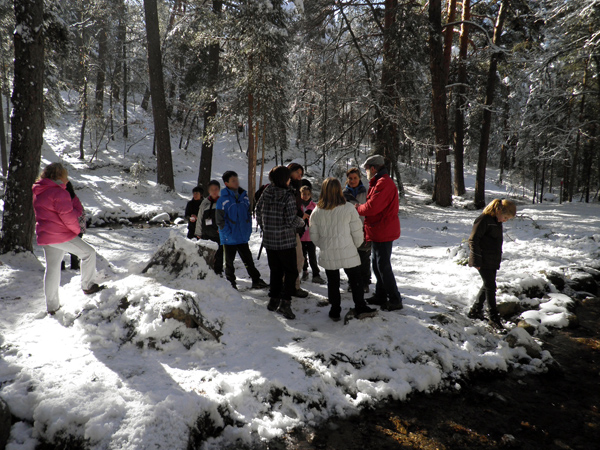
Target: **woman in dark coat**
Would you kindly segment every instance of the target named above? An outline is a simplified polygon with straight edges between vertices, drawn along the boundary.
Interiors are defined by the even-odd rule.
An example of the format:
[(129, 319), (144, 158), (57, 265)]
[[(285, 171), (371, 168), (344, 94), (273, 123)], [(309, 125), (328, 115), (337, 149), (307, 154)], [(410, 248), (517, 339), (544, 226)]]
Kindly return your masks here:
[(487, 205), (482, 214), (475, 220), (469, 240), (470, 251), (469, 266), (474, 267), (478, 270), (483, 282), (475, 302), (468, 313), (469, 318), (483, 320), (483, 304), (487, 301), (489, 313), (489, 321), (492, 326), (499, 329), (504, 329), (496, 307), (496, 275), (501, 263), (503, 238), (503, 223), (515, 217), (516, 213), (516, 206), (513, 201), (496, 199)]

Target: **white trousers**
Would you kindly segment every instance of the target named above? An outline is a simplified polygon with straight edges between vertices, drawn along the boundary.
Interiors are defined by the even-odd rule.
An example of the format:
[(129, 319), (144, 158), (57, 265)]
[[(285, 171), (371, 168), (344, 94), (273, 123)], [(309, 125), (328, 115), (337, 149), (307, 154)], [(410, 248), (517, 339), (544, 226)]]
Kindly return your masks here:
[(76, 237), (70, 241), (63, 243), (42, 246), (44, 250), (46, 263), (46, 268), (44, 280), (44, 288), (47, 307), (47, 311), (52, 312), (58, 310), (60, 306), (59, 291), (61, 276), (61, 265), (65, 252), (73, 254), (77, 256), (81, 259), (81, 281), (82, 289), (87, 290), (93, 285), (96, 274), (96, 250), (79, 237)]

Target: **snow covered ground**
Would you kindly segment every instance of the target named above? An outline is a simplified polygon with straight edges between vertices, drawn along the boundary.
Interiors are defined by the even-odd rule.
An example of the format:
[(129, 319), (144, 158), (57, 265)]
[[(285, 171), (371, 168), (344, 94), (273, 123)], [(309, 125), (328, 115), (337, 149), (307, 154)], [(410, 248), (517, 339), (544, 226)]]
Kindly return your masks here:
[[(63, 271), (62, 312), (54, 318), (46, 316), (42, 285), (43, 253), (37, 247), (34, 255), (3, 255), (0, 259), (0, 394), (20, 421), (14, 424), (8, 450), (33, 449), (41, 441), (60, 442), (96, 449), (152, 449), (235, 448), (282, 436), (294, 426), (309, 426), (332, 416), (343, 416), (387, 398), (404, 399), (412, 393), (459, 388), (473, 371), (518, 369), (533, 373), (545, 370), (552, 357), (546, 350), (532, 358), (522, 345), (510, 345), (503, 335), (493, 333), (484, 323), (469, 321), (464, 314), (481, 284), (474, 270), (460, 264), (465, 240), (478, 213), (460, 207), (442, 208), (426, 204), (427, 195), (408, 185), (408, 204), (401, 208), (402, 237), (395, 243), (392, 260), (405, 308), (398, 312), (380, 312), (376, 318), (334, 323), (327, 317), (326, 287), (304, 282), (311, 296), (292, 301), (298, 319), (290, 322), (266, 310), (267, 292), (247, 290), (250, 284), (242, 264), (237, 265), (240, 293), (212, 273), (197, 256), (195, 244), (185, 240), (185, 225), (147, 228), (132, 226), (90, 228), (86, 238), (99, 252), (101, 275), (108, 289), (88, 298), (81, 293), (78, 272)], [(569, 305), (544, 275), (550, 272), (592, 265), (600, 258), (600, 205), (546, 203), (520, 206), (519, 217), (505, 226), (505, 258), (499, 276), (499, 302), (515, 302), (537, 309), (521, 313), (541, 332), (548, 326), (563, 326)], [(47, 129), (44, 162), (62, 159), (69, 165), (71, 178), (94, 223), (151, 216), (162, 211), (181, 215), (197, 174), (198, 142), (188, 152), (174, 150), (177, 193), (168, 193), (155, 185), (152, 171), (133, 176), (130, 169), (137, 162), (152, 168), (151, 141), (124, 154), (122, 141), (102, 152), (99, 161), (91, 165), (75, 159), (76, 126), (67, 119)], [(156, 269), (142, 275), (142, 270), (158, 247), (172, 237), (195, 264), (177, 277)], [(214, 177), (233, 167), (245, 181), (244, 157), (235, 141), (224, 137), (217, 146)], [(218, 332), (218, 338), (162, 315), (172, 307), (191, 308), (207, 327)], [(528, 296), (533, 286), (554, 292), (542, 299)], [(492, 185), (495, 173), (490, 173), (490, 195), (505, 195), (503, 186)], [(269, 277), (265, 255), (256, 264), (265, 279)], [(259, 233), (252, 234), (251, 247), (256, 257), (260, 244)], [(342, 306), (346, 311), (353, 302), (345, 292)], [(517, 331), (512, 342), (532, 339)], [(473, 174), (466, 177), (472, 194)]]

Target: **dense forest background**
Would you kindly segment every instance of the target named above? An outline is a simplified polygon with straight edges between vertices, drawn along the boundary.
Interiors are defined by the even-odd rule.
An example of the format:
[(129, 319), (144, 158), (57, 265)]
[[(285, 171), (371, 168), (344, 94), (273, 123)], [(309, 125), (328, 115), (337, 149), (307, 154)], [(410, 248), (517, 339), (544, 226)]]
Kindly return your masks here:
[(248, 191), (258, 188), (257, 165), (280, 164), (299, 157), (315, 176), (341, 175), (370, 151), (384, 155), (402, 196), (404, 173), (414, 167), (434, 174), (432, 199), (440, 206), (452, 205), (452, 197), (465, 195), (464, 163), (478, 163), (474, 207), (485, 205), (485, 168), (498, 167), (500, 181), (533, 185), (533, 202), (541, 202), (548, 191), (556, 192), (561, 201), (597, 201), (600, 179), (600, 0), (462, 0), (403, 1), (399, 0), (143, 0), (0, 0), (0, 146), (5, 188), (1, 251), (31, 248), (32, 224), (30, 185), (39, 172), (44, 123), (64, 112), (64, 92), (77, 93), (80, 122), (79, 157), (90, 161), (100, 157), (107, 140), (128, 139), (128, 105), (135, 102), (152, 113), (158, 182), (173, 190), (172, 135), (179, 136), (178, 146), (185, 149), (194, 138), (203, 140), (197, 181), (205, 186), (211, 177), (213, 144), (219, 133), (235, 133), (248, 156)]

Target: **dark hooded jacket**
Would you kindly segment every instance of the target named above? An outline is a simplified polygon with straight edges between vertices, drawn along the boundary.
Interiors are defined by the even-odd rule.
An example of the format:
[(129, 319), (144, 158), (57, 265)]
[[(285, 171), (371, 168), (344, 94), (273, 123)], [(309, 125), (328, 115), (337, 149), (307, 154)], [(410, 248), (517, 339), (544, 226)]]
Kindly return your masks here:
[(486, 214), (482, 214), (475, 220), (472, 231), (468, 241), (470, 249), (469, 266), (487, 269), (499, 269), (502, 257), (503, 233), (503, 227), (502, 223), (497, 221), (496, 217)]

